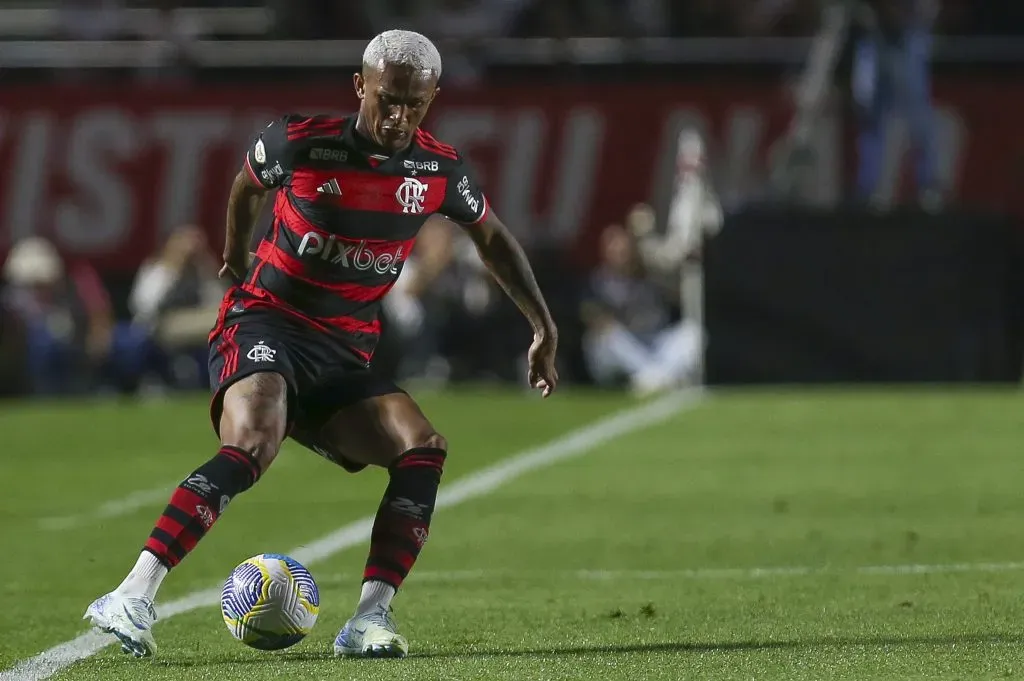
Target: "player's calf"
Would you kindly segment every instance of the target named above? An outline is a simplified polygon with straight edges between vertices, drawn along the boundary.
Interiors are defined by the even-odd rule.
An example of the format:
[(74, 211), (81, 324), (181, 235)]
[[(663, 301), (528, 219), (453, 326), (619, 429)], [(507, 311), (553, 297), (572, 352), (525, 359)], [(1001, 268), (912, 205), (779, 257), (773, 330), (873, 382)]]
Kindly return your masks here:
[(397, 589), (409, 573), (429, 535), (429, 528), (446, 456), (446, 442), (438, 435), (434, 435), (421, 446), (406, 451), (389, 468), (389, 483), (377, 512), (372, 532), (370, 553), (364, 571), (364, 582), (375, 581), (383, 582)]
[(124, 650), (139, 656), (150, 655), (157, 649), (150, 630), (156, 618), (153, 603), (156, 593), (169, 571), (188, 555), (205, 535), (234, 498), (254, 485), (276, 456), (287, 427), (287, 389), (283, 378), (275, 374), (257, 374), (240, 380), (227, 389), (224, 396), (220, 430), (223, 444), (214, 457), (196, 469), (178, 485), (152, 531), (134, 567), (116, 590), (92, 603), (84, 616), (96, 626), (119, 637)]
[(373, 657), (404, 657), (408, 650), (408, 642), (397, 631), (390, 609), (391, 601), (416, 561), (429, 535), (429, 528), (446, 457), (447, 442), (435, 433), (423, 439), (421, 445), (407, 450), (389, 466), (389, 483), (377, 512), (371, 536), (370, 552), (365, 566), (363, 584), (356, 612), (339, 634), (335, 642), (335, 654)]
[(175, 567), (201, 540), (234, 498), (254, 485), (276, 457), (285, 434), (287, 422), (287, 390), (284, 379), (280, 375), (260, 373), (242, 379), (228, 388), (224, 395), (220, 429), (223, 444), (216, 455), (186, 477), (175, 491), (144, 547), (167, 568)]

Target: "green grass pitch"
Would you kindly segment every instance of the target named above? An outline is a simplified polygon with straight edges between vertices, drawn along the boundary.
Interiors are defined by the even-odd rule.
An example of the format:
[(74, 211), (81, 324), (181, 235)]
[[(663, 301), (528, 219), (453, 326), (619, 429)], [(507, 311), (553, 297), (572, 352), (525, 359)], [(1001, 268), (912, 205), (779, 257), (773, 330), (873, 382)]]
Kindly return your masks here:
[[(310, 567), (321, 588), (321, 619), (308, 639), (279, 654), (254, 651), (231, 639), (215, 605), (166, 619), (154, 629), (161, 653), (151, 661), (126, 658), (113, 646), (54, 675), (57, 680), (115, 679), (373, 680), (748, 679), (1024, 679), (1024, 399), (1015, 392), (917, 391), (764, 392), (718, 393), (662, 423), (601, 444), (582, 456), (525, 474), (493, 492), (437, 512), (430, 541), (394, 608), (413, 649), (402, 661), (333, 660), (331, 640), (354, 606), (365, 547), (351, 548)], [(0, 537), (6, 556), (0, 563), (0, 671), (86, 631), (80, 617), (90, 600), (114, 587), (132, 563), (163, 503), (162, 494), (216, 449), (204, 401), (0, 406)], [(349, 475), (295, 445), (289, 445), (258, 487), (237, 500), (196, 552), (165, 582), (164, 602), (219, 585), (237, 563), (255, 553), (288, 551), (373, 512), (386, 479), (382, 470)], [(514, 393), (474, 390), (422, 396), (420, 403), (452, 445), (444, 483), (636, 405), (623, 397), (566, 391), (545, 402)]]

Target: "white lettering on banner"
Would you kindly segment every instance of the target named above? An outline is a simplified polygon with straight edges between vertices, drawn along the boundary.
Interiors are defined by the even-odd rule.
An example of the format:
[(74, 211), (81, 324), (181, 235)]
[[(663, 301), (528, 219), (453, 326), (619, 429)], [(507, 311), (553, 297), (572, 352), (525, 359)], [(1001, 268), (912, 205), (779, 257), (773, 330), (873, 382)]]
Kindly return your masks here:
[(527, 241), (532, 242), (538, 240), (547, 228), (541, 217), (535, 214), (535, 189), (543, 150), (547, 140), (545, 115), (540, 110), (527, 110), (517, 114), (510, 114), (511, 119), (504, 122), (500, 140), (503, 144), (500, 175), (496, 178), (497, 196), (495, 202), (501, 206), (501, 215), (505, 224), (518, 225)]
[(487, 187), (493, 203), (500, 204), (503, 218), (517, 237), (527, 241), (549, 238), (571, 239), (588, 224), (597, 175), (603, 171), (598, 164), (603, 150), (605, 117), (598, 109), (583, 107), (570, 111), (562, 126), (562, 143), (555, 157), (559, 159), (553, 187), (545, 198), (548, 208), (546, 214), (538, 212), (537, 185), (545, 162), (544, 151), (559, 136), (548, 133), (549, 116), (540, 110), (530, 109), (507, 115), (499, 115), (496, 108), (467, 107), (445, 109), (436, 119), (437, 136), (471, 156), (473, 147), (481, 145), (496, 145), (500, 148), (501, 161), (494, 176), (488, 178), (483, 167), (477, 168), (481, 184)]
[(314, 256), (319, 255), (321, 260), (362, 271), (372, 270), (379, 274), (391, 273), (397, 275), (401, 269), (403, 249), (400, 245), (394, 253), (388, 252), (378, 253), (367, 246), (366, 239), (355, 244), (339, 242), (333, 234), (327, 237), (315, 232), (308, 232), (303, 236), (298, 249), (299, 256)]
[(589, 108), (573, 109), (563, 127), (563, 142), (557, 176), (558, 180), (549, 210), (549, 237), (554, 240), (572, 239), (583, 229), (591, 208), (596, 177), (600, 169), (601, 156), (604, 148), (604, 116), (599, 111)]
[[(21, 235), (44, 234), (72, 254), (121, 256), (125, 266), (135, 266), (147, 255), (152, 233), (192, 221), (217, 234), (231, 177), (241, 169), (244, 151), (274, 114), (261, 109), (237, 110), (231, 105), (194, 106), (186, 111), (171, 105), (134, 116), (130, 106), (70, 109), (68, 115), (56, 103), (36, 109), (0, 108), (0, 136), (6, 161), (0, 169), (0, 249)], [(675, 174), (675, 141), (680, 129), (693, 125), (707, 134), (711, 169), (722, 197), (748, 196), (764, 188), (770, 146), (785, 129), (785, 115), (775, 115), (771, 106), (695, 107), (664, 111), (652, 129), (659, 139), (646, 139), (635, 148), (626, 145), (630, 134), (598, 104), (579, 104), (569, 109), (519, 106), (510, 108), (478, 105), (439, 108), (430, 129), (465, 153), (498, 212), (522, 240), (568, 239), (620, 216), (603, 214), (626, 209), (631, 201), (653, 200), (662, 213), (668, 206)], [(812, 137), (815, 161), (800, 192), (822, 203), (840, 196), (846, 173), (856, 162), (844, 156), (847, 139), (837, 117), (827, 115)], [(939, 179), (947, 186), (955, 185), (967, 149), (966, 126), (953, 109), (939, 109), (937, 123), (941, 138)], [(884, 186), (886, 195), (907, 194), (905, 178), (912, 178), (907, 138), (897, 135), (887, 143), (892, 154)], [(331, 256), (363, 263), (371, 254), (354, 245), (347, 254), (332, 245)], [(401, 197), (415, 210), (417, 194), (411, 182)], [(372, 255), (374, 266), (394, 267), (399, 260)], [(407, 172), (431, 171), (433, 161), (416, 161)], [(460, 187), (457, 193), (473, 208), (470, 199)], [(622, 159), (609, 156), (630, 149)], [(622, 181), (624, 163), (631, 166)]]
[(12, 243), (35, 233), (35, 226), (40, 223), (40, 213), (47, 205), (45, 198), (49, 189), (49, 167), (54, 159), (51, 147), (55, 125), (54, 117), (48, 114), (39, 113), (26, 121), (16, 132), (11, 121), (7, 119), (11, 129), (10, 139), (15, 148), (9, 159), (11, 172), (5, 198), (5, 222), (9, 230), (8, 238)]
[(231, 130), (231, 119), (226, 113), (215, 110), (200, 110), (196, 111), (178, 111), (157, 115), (153, 121), (152, 128), (157, 139), (162, 142), (167, 153), (164, 180), (166, 188), (161, 194), (156, 227), (161, 235), (169, 235), (173, 229), (183, 224), (197, 222), (197, 203), (202, 185), (205, 153), (218, 142), (228, 136)]
[(135, 202), (131, 187), (124, 182), (113, 167), (117, 163), (135, 158), (140, 145), (136, 127), (132, 119), (115, 109), (96, 109), (83, 113), (76, 121), (70, 132), (68, 144), (67, 173), (76, 190), (72, 196), (58, 201), (55, 210), (55, 232), (61, 243), (82, 254), (104, 253), (122, 244), (132, 233)]
[[(445, 110), (436, 118), (434, 129), (438, 137), (472, 158), (475, 150), (482, 146), (493, 146), (498, 145), (503, 134), (502, 123), (495, 108), (471, 107), (459, 107)], [(504, 201), (504, 194), (497, 176), (502, 177), (502, 173), (487, 172), (494, 169), (475, 164), (477, 182), (487, 188), (493, 202), (496, 196), (499, 203)], [(527, 231), (534, 226), (508, 219), (507, 224), (510, 231), (520, 240), (528, 241), (529, 237)]]
[(533, 229), (529, 234), (516, 234), (532, 241), (555, 239), (572, 239), (588, 222), (596, 176), (600, 169), (597, 162), (603, 146), (604, 116), (595, 109), (582, 108), (572, 110), (565, 120), (562, 140), (556, 156), (560, 161), (546, 200), (547, 210), (542, 213), (536, 209), (541, 203), (536, 195), (539, 176), (543, 167), (545, 147), (554, 143), (555, 136), (548, 133), (545, 113), (532, 109), (512, 115), (512, 119), (495, 126), (495, 134), (503, 142), (501, 171), (497, 179), (496, 203), (501, 203), (503, 216), (508, 224)]

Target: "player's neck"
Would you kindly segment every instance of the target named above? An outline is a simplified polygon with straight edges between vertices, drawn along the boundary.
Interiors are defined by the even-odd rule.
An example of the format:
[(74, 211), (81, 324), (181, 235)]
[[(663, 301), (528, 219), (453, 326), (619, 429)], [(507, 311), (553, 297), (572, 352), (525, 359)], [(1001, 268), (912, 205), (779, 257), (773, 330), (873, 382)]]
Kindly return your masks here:
[(386, 156), (390, 156), (398, 154), (407, 149), (411, 142), (400, 149), (389, 149), (379, 144), (373, 140), (364, 117), (360, 114), (358, 114), (353, 136), (362, 152)]

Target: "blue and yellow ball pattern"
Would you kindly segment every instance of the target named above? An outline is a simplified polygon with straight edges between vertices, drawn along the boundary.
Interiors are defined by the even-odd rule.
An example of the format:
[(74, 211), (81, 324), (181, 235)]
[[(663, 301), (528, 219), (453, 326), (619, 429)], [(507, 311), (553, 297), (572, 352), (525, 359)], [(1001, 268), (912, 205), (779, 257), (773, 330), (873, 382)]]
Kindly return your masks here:
[(298, 643), (311, 631), (317, 620), (319, 612), (319, 594), (317, 586), (310, 572), (297, 561), (285, 555), (268, 553), (255, 556), (243, 562), (234, 569), (223, 587), (221, 601), (223, 619), (232, 635), (247, 645), (260, 650), (280, 650)]

